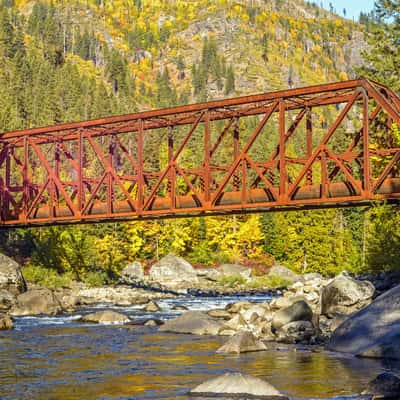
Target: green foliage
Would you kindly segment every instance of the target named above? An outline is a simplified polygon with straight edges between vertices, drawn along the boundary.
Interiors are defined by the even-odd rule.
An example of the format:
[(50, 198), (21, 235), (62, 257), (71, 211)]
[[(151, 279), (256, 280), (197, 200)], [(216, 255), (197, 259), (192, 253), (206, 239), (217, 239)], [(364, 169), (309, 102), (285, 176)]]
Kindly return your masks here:
[(246, 282), (245, 278), (238, 274), (239, 275), (234, 275), (226, 276), (220, 279), (218, 283), (223, 286), (229, 287), (232, 288), (242, 285), (244, 285)]
[(255, 277), (249, 282), (247, 286), (258, 289), (266, 289), (287, 288), (291, 283), (291, 282), (283, 278), (278, 276), (269, 275), (265, 275), (263, 276)]
[(73, 280), (73, 277), (71, 273), (66, 273), (60, 274), (52, 269), (31, 264), (29, 264), (23, 268), (22, 273), (24, 278), (27, 282), (35, 284), (52, 289), (55, 289), (63, 287), (67, 287), (71, 285)]
[(95, 287), (104, 285), (110, 282), (108, 276), (105, 272), (101, 272), (97, 271), (99, 272), (89, 272), (85, 274), (83, 278), (83, 282), (90, 287)]
[(378, 0), (375, 4), (374, 13), (368, 24), (367, 41), (369, 46), (362, 54), (366, 62), (356, 71), (360, 74), (369, 77), (387, 85), (395, 91), (400, 91), (400, 54), (399, 50), (400, 32), (399, 28), (400, 20), (400, 5), (398, 1), (392, 0)]

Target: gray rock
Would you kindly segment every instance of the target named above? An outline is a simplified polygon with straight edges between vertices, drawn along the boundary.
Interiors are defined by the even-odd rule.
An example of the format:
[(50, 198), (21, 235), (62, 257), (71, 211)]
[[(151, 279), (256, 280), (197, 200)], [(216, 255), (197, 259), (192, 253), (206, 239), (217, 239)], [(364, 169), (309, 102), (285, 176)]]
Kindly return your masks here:
[(261, 341), (256, 338), (251, 332), (246, 331), (242, 331), (237, 333), (229, 339), (227, 343), (226, 343), (217, 350), (217, 353), (220, 353), (231, 354), (229, 353), (238, 354), (247, 352), (262, 351), (267, 349), (266, 345)]
[(16, 299), (15, 295), (14, 295), (8, 291), (3, 289), (1, 289), (0, 292), (0, 312), (8, 311), (14, 305), (16, 301)]
[(112, 311), (107, 310), (101, 311), (94, 313), (92, 313), (82, 317), (80, 321), (85, 322), (114, 325), (115, 324), (124, 324), (130, 322), (130, 319), (126, 316), (120, 313)]
[(249, 309), (252, 305), (253, 304), (248, 301), (239, 301), (241, 302), (232, 303), (228, 304), (224, 309), (231, 313), (237, 313), (241, 311)]
[(400, 378), (392, 373), (389, 372), (385, 372), (380, 374), (368, 384), (366, 389), (361, 393), (364, 394), (373, 395), (373, 399), (398, 399), (400, 396)]
[(380, 343), (377, 343), (365, 349), (357, 354), (358, 357), (373, 358), (382, 358), (387, 359), (400, 360), (400, 355), (399, 336), (398, 334), (397, 338), (388, 338)]
[(224, 276), (235, 276), (239, 275), (245, 279), (249, 279), (251, 276), (251, 272), (252, 274), (251, 268), (245, 267), (241, 265), (235, 264), (222, 264), (219, 268), (219, 272)]
[(13, 323), (12, 319), (9, 315), (5, 314), (0, 314), (0, 330), (8, 330), (13, 329)]
[(316, 335), (316, 330), (313, 325), (310, 321), (294, 321), (296, 322), (291, 322), (283, 326), (278, 330), (277, 335), (277, 341), (285, 343), (292, 343), (309, 342), (312, 337)]
[(173, 319), (167, 321), (159, 330), (160, 331), (178, 333), (182, 333), (204, 335), (217, 335), (221, 327), (221, 323), (217, 322), (205, 313), (198, 311), (189, 311)]
[(241, 314), (237, 314), (229, 320), (224, 323), (223, 327), (229, 329), (236, 331), (240, 330), (246, 327), (247, 325), (246, 321), (244, 319)]
[(211, 310), (207, 312), (208, 315), (214, 318), (217, 318), (227, 320), (231, 319), (232, 315), (228, 312), (222, 309), (214, 309), (216, 310)]
[(259, 399), (280, 400), (289, 399), (271, 385), (265, 381), (255, 377), (237, 372), (238, 373), (228, 373), (209, 380), (199, 385), (190, 391), (190, 395), (205, 396), (219, 396), (224, 395), (241, 396), (239, 395), (248, 396), (253, 396)]
[(25, 292), (27, 288), (25, 281), (21, 272), (20, 265), (16, 262), (10, 258), (0, 253), (0, 289), (6, 290), (15, 295)]
[(43, 288), (37, 289), (30, 290), (17, 296), (16, 303), (11, 309), (9, 313), (13, 316), (38, 315), (42, 314), (47, 315), (56, 315), (62, 311), (62, 307), (59, 301), (53, 292), (48, 289)]
[(395, 346), (400, 346), (400, 284), (382, 295), (378, 297), (369, 305), (352, 315), (337, 328), (333, 334), (328, 345), (329, 350), (351, 353), (355, 355), (362, 354), (369, 348), (387, 343), (391, 343)]
[(156, 263), (151, 267), (149, 275), (151, 280), (166, 286), (167, 287), (175, 287), (183, 285), (190, 286), (197, 283), (198, 281), (197, 273), (190, 263), (183, 259), (172, 254), (169, 254)]
[(291, 282), (301, 281), (301, 276), (284, 266), (276, 264), (271, 267), (268, 273), (268, 275), (272, 276), (276, 276)]
[(129, 284), (133, 284), (142, 282), (144, 279), (144, 273), (143, 268), (140, 262), (135, 262), (131, 263), (124, 267), (124, 268), (121, 272), (121, 277), (123, 281)]
[(348, 315), (364, 307), (370, 303), (374, 294), (375, 289), (371, 282), (356, 280), (345, 273), (341, 273), (326, 286), (322, 288), (321, 295), (321, 313), (325, 315), (330, 316), (337, 314), (346, 314)]
[(143, 310), (149, 312), (156, 312), (161, 310), (161, 307), (154, 301), (150, 301), (144, 308)]
[(286, 308), (282, 309), (276, 313), (272, 320), (272, 327), (273, 331), (278, 330), (283, 326), (289, 323), (297, 321), (312, 321), (313, 315), (312, 309), (310, 307), (305, 301), (299, 301)]
[(198, 277), (200, 277), (210, 281), (215, 282), (222, 278), (222, 274), (218, 269), (214, 268), (204, 268), (196, 270)]

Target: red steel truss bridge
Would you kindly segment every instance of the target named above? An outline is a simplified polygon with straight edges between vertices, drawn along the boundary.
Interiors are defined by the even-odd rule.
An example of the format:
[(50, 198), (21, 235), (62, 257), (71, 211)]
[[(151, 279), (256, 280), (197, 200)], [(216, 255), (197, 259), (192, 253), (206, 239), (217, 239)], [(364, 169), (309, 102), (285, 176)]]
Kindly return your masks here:
[(170, 217), (363, 205), (379, 200), (395, 200), (400, 198), (400, 97), (389, 88), (366, 79), (360, 79), (202, 103), (86, 121), (4, 133), (0, 135), (0, 226), (9, 227), (118, 220), (166, 218)]

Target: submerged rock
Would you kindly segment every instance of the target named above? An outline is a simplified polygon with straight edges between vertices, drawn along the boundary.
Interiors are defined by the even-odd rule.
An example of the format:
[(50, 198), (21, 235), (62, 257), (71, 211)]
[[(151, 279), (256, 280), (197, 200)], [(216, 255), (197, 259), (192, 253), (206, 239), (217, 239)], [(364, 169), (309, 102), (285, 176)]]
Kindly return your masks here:
[(276, 313), (272, 320), (272, 330), (279, 330), (283, 326), (289, 323), (296, 321), (312, 321), (313, 315), (312, 309), (310, 307), (305, 301), (297, 301), (289, 307), (282, 309)]
[(342, 273), (334, 278), (329, 284), (322, 288), (321, 295), (321, 314), (329, 316), (333, 316), (336, 314), (350, 314), (368, 305), (371, 301), (375, 291), (373, 284), (367, 281), (360, 281), (351, 277), (346, 273)]
[(204, 335), (217, 335), (221, 327), (221, 323), (217, 322), (205, 313), (198, 311), (189, 311), (175, 318), (168, 321), (162, 326), (160, 327), (159, 331), (178, 333), (182, 333)]
[(82, 317), (81, 320), (83, 322), (87, 322), (105, 324), (124, 324), (130, 322), (130, 319), (126, 316), (120, 313), (112, 311), (106, 310), (105, 311), (101, 311), (94, 313), (92, 313)]
[(58, 299), (52, 291), (44, 288), (30, 290), (17, 296), (16, 303), (14, 307), (10, 310), (10, 314), (14, 316), (39, 315), (55, 315), (62, 312), (62, 307)]
[[(368, 349), (375, 354), (376, 357), (379, 356), (379, 348), (382, 349), (381, 357), (386, 357), (386, 353), (384, 349), (388, 343), (394, 346), (400, 347), (400, 284), (382, 295), (376, 298), (371, 304), (352, 315), (337, 328), (333, 334), (328, 345), (329, 350), (351, 353), (355, 355), (368, 355)], [(398, 355), (398, 351), (391, 354), (391, 358)]]
[(313, 325), (310, 321), (295, 321), (287, 324), (283, 326), (278, 330), (277, 335), (277, 341), (284, 343), (294, 343), (309, 342), (312, 337), (316, 335), (316, 330)]
[(6, 314), (0, 314), (0, 330), (8, 330), (13, 329), (13, 322), (12, 318), (8, 315)]
[(161, 307), (154, 301), (150, 301), (144, 308), (143, 310), (149, 312), (156, 312), (161, 310)]
[(199, 385), (190, 391), (190, 395), (201, 396), (212, 396), (231, 395), (236, 397), (241, 395), (246, 396), (252, 396), (261, 399), (280, 400), (289, 399), (267, 382), (259, 378), (237, 372), (238, 373), (228, 373), (209, 380)]
[(379, 375), (368, 384), (366, 389), (361, 393), (367, 395), (373, 395), (372, 399), (398, 399), (400, 396), (400, 378), (392, 373), (388, 372), (384, 372)]
[(27, 287), (21, 271), (20, 265), (12, 259), (0, 253), (0, 288), (8, 291), (14, 295), (17, 295), (26, 291)]
[(236, 334), (229, 339), (226, 343), (217, 350), (217, 353), (220, 353), (231, 354), (229, 353), (238, 354), (247, 352), (262, 351), (267, 349), (266, 345), (261, 341), (256, 338), (251, 332), (245, 331), (241, 331)]

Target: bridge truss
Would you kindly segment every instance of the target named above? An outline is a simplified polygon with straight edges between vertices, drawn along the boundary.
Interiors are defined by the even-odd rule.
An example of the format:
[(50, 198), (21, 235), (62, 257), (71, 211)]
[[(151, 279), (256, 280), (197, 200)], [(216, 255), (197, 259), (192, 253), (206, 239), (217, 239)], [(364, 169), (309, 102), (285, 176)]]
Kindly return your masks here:
[(0, 137), (0, 225), (4, 227), (135, 219), (148, 219), (173, 217), (367, 204), (376, 200), (397, 200), (400, 196), (400, 98), (390, 89), (372, 81), (361, 79), (164, 109), (74, 123), (3, 133)]

